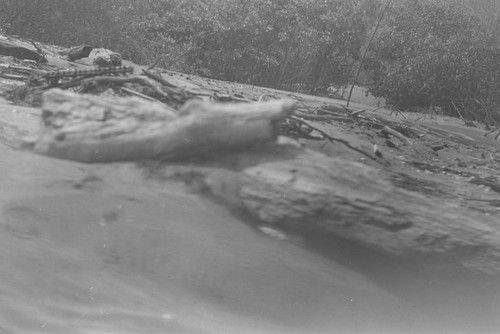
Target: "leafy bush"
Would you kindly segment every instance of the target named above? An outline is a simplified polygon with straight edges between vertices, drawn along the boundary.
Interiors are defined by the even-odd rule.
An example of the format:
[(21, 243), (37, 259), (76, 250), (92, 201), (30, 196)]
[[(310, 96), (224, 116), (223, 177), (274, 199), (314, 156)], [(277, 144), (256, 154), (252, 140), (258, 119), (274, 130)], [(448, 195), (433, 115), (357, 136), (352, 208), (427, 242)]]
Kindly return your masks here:
[(500, 49), (491, 44), (488, 36), (475, 15), (467, 8), (454, 3), (426, 0), (411, 0), (392, 7), (365, 64), (365, 70), (371, 74), (368, 86), (369, 92), (376, 96), (384, 97), (389, 103), (403, 109), (415, 106), (419, 107), (440, 106), (449, 114), (475, 117), (474, 112), (487, 111), (483, 108), (497, 98), (496, 82), (500, 79), (499, 72), (492, 62), (500, 56)]
[[(469, 118), (489, 119), (500, 118), (495, 108), (500, 105), (500, 43), (497, 32), (499, 24), (494, 25), (491, 16), (476, 14), (454, 0), (398, 0), (389, 6), (373, 44), (366, 45), (378, 18), (377, 12), (387, 4), (386, 0), (201, 0), (197, 1), (175, 0), (37, 0), (0, 0), (0, 29), (8, 34), (17, 34), (45, 42), (71, 46), (85, 43), (109, 48), (121, 53), (124, 58), (143, 64), (152, 64), (158, 61), (160, 66), (175, 70), (226, 80), (278, 88), (299, 89), (304, 92), (324, 91), (328, 86), (346, 86), (354, 75), (353, 69), (363, 64), (360, 84), (366, 86), (373, 95), (385, 98), (388, 102), (401, 108), (439, 106), (448, 113)], [(361, 55), (369, 46), (368, 59), (360, 59)], [(479, 20), (482, 16), (489, 17), (488, 22), (483, 18), (484, 28)]]
[(367, 0), (346, 1), (296, 0), (208, 0), (197, 2), (168, 0), (135, 2), (136, 1), (112, 1), (116, 19), (128, 23), (120, 28), (123, 34), (139, 42), (150, 55), (161, 52), (153, 41), (172, 41), (166, 44), (172, 50), (183, 49), (183, 59), (176, 66), (195, 73), (220, 79), (249, 83), (279, 88), (299, 84), (315, 87), (326, 86), (332, 83), (346, 84), (350, 69), (357, 58), (366, 33), (368, 5), (373, 6), (373, 1)]
[(111, 41), (117, 33), (114, 29), (114, 25), (107, 12), (103, 10), (102, 1), (96, 0), (75, 1), (71, 0), (40, 0), (36, 1), (26, 0), (0, 0), (0, 19), (2, 23), (2, 27), (6, 34), (15, 34), (28, 37), (41, 42), (70, 46), (87, 43), (99, 46), (105, 45)]

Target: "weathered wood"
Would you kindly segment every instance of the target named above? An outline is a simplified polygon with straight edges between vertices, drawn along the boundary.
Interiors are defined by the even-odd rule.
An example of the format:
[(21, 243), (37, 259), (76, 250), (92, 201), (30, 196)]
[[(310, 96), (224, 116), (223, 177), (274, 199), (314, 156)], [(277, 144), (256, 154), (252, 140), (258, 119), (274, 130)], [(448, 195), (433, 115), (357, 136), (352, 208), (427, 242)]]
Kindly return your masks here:
[(403, 144), (407, 146), (411, 146), (412, 144), (410, 140), (406, 137), (397, 131), (393, 129), (388, 126), (384, 126), (382, 130), (388, 134), (390, 134), (399, 139), (400, 139)]
[[(387, 176), (370, 166), (338, 158), (330, 158), (320, 153), (286, 145), (252, 152), (252, 159), (259, 164), (241, 169), (241, 173), (230, 174), (201, 169), (196, 175), (206, 181), (204, 188), (230, 205), (243, 209), (261, 222), (278, 226), (289, 226), (303, 228), (310, 228), (353, 241), (374, 250), (394, 257), (412, 261), (423, 260), (433, 264), (440, 263), (460, 265), (473, 271), (500, 274), (500, 225), (495, 218), (463, 208), (456, 203), (437, 197), (431, 197), (402, 189), (394, 185)], [(227, 158), (234, 164), (239, 160), (246, 161), (242, 153)]]
[(291, 113), (295, 104), (290, 101), (275, 101), (264, 103), (216, 104), (207, 102), (193, 101), (185, 104), (178, 115), (163, 104), (143, 100), (135, 97), (127, 98), (107, 98), (66, 92), (59, 89), (54, 89), (44, 93), (43, 118), (46, 128), (34, 145), (34, 151), (48, 156), (84, 162), (100, 162), (127, 161), (147, 159), (177, 159), (200, 155), (223, 150), (237, 149), (275, 140), (277, 133), (276, 121), (282, 119)]
[(27, 59), (37, 61), (43, 60), (43, 55), (37, 52), (14, 43), (9, 42), (0, 40), (0, 54), (7, 56), (11, 56), (20, 59)]
[(88, 57), (93, 49), (93, 47), (89, 45), (79, 45), (81, 46), (76, 46), (71, 48), (65, 49), (58, 52), (60, 55), (64, 55), (68, 57), (69, 60), (74, 61), (83, 58)]

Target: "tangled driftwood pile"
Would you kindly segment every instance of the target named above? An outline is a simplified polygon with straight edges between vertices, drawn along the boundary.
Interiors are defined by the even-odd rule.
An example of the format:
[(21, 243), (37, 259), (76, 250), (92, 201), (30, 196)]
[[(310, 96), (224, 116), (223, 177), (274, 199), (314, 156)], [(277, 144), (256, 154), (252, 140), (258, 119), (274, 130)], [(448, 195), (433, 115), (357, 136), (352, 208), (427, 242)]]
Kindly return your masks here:
[[(329, 104), (311, 108), (293, 96), (297, 101), (274, 99), (272, 94), (262, 94), (256, 98), (179, 83), (164, 72), (145, 68), (139, 75), (136, 68), (119, 66), (94, 68), (55, 69), (49, 65), (12, 63), (3, 74), (26, 84), (15, 89), (12, 96), (25, 100), (37, 101), (33, 96), (43, 97), (42, 114), (43, 128), (24, 142), (24, 147), (44, 155), (83, 162), (108, 162), (145, 160), (152, 159), (159, 162), (151, 173), (160, 182), (163, 177), (181, 176), (186, 182), (195, 184), (227, 204), (251, 215), (256, 221), (280, 228), (301, 230), (311, 228), (352, 241), (376, 251), (407, 260), (425, 259), (432, 262), (457, 264), (476, 271), (491, 273), (500, 273), (500, 226), (496, 219), (470, 210), (439, 196), (430, 197), (401, 188), (394, 181), (394, 173), (387, 169), (391, 162), (375, 143), (368, 150), (326, 130), (329, 123), (338, 122), (371, 130), (386, 141), (385, 145), (399, 150), (404, 147), (414, 155), (406, 162), (417, 163), (419, 157), (431, 156), (445, 146), (420, 146), (417, 139), (423, 136), (444, 136), (453, 142), (474, 140), (458, 133), (452, 138), (429, 128), (416, 126), (410, 122), (396, 122), (377, 117), (364, 115), (364, 110), (346, 108)], [(277, 136), (285, 134), (315, 140), (339, 143), (375, 162), (377, 168), (338, 157), (330, 157), (307, 149), (292, 140), (276, 141)], [(178, 161), (193, 157), (205, 157), (206, 161), (197, 165), (184, 165)], [(82, 46), (64, 55), (76, 59), (75, 53), (89, 51)], [(213, 154), (217, 154), (217, 164), (213, 165)]]

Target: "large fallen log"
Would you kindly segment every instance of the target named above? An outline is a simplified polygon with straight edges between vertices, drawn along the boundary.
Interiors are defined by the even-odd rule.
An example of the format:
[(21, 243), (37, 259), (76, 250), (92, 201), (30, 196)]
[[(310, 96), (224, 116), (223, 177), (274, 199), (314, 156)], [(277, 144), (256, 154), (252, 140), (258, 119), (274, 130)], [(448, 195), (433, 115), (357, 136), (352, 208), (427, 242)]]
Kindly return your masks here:
[[(267, 224), (308, 228), (353, 241), (376, 251), (410, 261), (425, 259), (432, 262), (458, 264), (471, 270), (493, 274), (500, 274), (500, 225), (496, 219), (464, 208), (446, 199), (427, 196), (396, 187), (385, 174), (370, 166), (338, 158), (331, 158), (322, 154), (291, 145), (274, 145), (270, 144), (249, 150), (241, 150), (217, 157), (217, 168), (186, 166), (166, 167), (179, 169), (174, 174), (186, 174), (185, 181), (195, 177), (194, 184), (229, 204), (243, 210), (259, 221)], [(271, 142), (276, 136), (274, 123), (292, 111), (293, 103), (278, 101), (267, 103), (216, 104), (197, 102), (189, 103), (177, 114), (162, 105), (134, 98), (123, 99), (83, 96), (54, 89), (45, 96), (44, 119), (48, 129), (34, 145), (37, 152), (56, 157), (89, 162), (135, 160), (142, 158), (177, 158), (220, 150), (248, 147), (253, 144)]]
[(288, 101), (275, 101), (263, 103), (219, 104), (199, 101), (191, 101), (185, 104), (178, 114), (164, 105), (134, 97), (124, 98), (83, 95), (54, 89), (44, 93), (43, 118), (45, 129), (38, 139), (32, 144), (35, 152), (53, 157), (84, 162), (98, 162), (131, 161), (147, 159), (177, 159), (207, 154), (214, 152), (238, 149), (275, 140), (277, 133), (277, 121), (284, 118), (292, 112), (295, 103)]
[[(288, 145), (277, 145), (251, 152), (253, 165), (245, 164), (247, 153), (239, 153), (225, 158), (234, 166), (241, 162), (239, 172), (230, 173), (219, 169), (192, 168), (187, 176), (195, 179), (193, 184), (230, 205), (243, 210), (261, 222), (275, 226), (311, 229), (352, 241), (378, 252), (407, 261), (421, 261), (432, 265), (461, 266), (473, 271), (500, 275), (500, 224), (496, 218), (466, 209), (446, 199), (419, 194), (395, 186), (386, 174), (372, 167), (340, 158), (331, 158), (319, 153)], [(175, 171), (176, 177), (187, 170)], [(226, 161), (218, 159), (218, 163), (224, 165)]]

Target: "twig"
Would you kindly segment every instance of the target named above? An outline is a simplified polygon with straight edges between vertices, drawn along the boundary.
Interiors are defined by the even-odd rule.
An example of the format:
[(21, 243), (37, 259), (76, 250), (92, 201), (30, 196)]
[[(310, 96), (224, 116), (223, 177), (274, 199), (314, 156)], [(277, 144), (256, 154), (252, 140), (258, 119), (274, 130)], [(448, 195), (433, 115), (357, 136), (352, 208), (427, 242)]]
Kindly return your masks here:
[(168, 81), (162, 77), (151, 72), (143, 69), (142, 71), (144, 75), (168, 87), (173, 88), (179, 88), (178, 86)]
[(359, 114), (366, 112), (366, 109), (362, 109), (354, 111), (350, 114), (353, 116), (357, 116)]
[(386, 166), (389, 165), (389, 162), (385, 160), (382, 160), (378, 157), (374, 155), (370, 152), (363, 150), (363, 149), (352, 146), (348, 141), (343, 139), (337, 138), (331, 136), (325, 132), (310, 124), (310, 123), (295, 116), (290, 116), (288, 117), (292, 119), (298, 121), (298, 122), (307, 126), (323, 135), (327, 139), (332, 142), (338, 142), (359, 153), (360, 153), (369, 158)]
[(387, 126), (384, 126), (382, 130), (383, 131), (392, 135), (396, 137), (401, 140), (404, 144), (408, 146), (412, 146), (412, 144), (410, 140), (408, 138), (397, 131)]
[(42, 70), (33, 69), (28, 67), (12, 65), (8, 64), (0, 64), (0, 68), (12, 69), (15, 70), (31, 72), (39, 72)]
[(150, 71), (151, 70), (158, 65), (159, 62), (163, 60), (163, 57), (159, 57), (152, 65), (148, 67), (146, 71)]
[(378, 20), (375, 28), (370, 39), (364, 52), (361, 58), (359, 66), (351, 87), (349, 93), (347, 101), (347, 108), (349, 105), (353, 90), (355, 86), (363, 65), (364, 61), (376, 34), (379, 28), (381, 22), (384, 16), (386, 10), (390, 4), (391, 4), (392, 0), (388, 0)]
[(500, 130), (500, 127), (496, 127), (498, 128), (495, 128), (486, 132), (484, 135), (484, 137), (485, 137), (490, 134), (496, 131)]
[(464, 120), (464, 119), (457, 106), (455, 105), (454, 100), (449, 101), (451, 102), (455, 110), (462, 120)]
[(235, 97), (237, 96), (226, 94), (219, 94), (215, 93), (215, 94), (209, 96), (213, 96), (216, 100), (226, 102), (230, 102), (232, 101), (239, 102), (251, 103), (254, 102), (245, 98)]
[(98, 77), (94, 77), (74, 80), (66, 83), (61, 84), (60, 87), (64, 89), (74, 87), (82, 84), (93, 83), (91, 82), (100, 83), (118, 83), (122, 84), (127, 83), (138, 83), (149, 87), (156, 93), (162, 97), (168, 98), (168, 95), (162, 91), (150, 80), (144, 77), (137, 76), (123, 77), (98, 76), (97, 76)]
[(37, 61), (37, 63), (42, 63), (47, 61), (46, 56), (46, 52), (43, 51), (34, 41), (30, 40), (31, 43), (35, 48), (40, 56), (40, 57)]
[(334, 116), (341, 116), (346, 117), (346, 115), (345, 113), (341, 113), (333, 111), (326, 109), (319, 108), (315, 110), (316, 114), (318, 112)]
[(293, 115), (301, 118), (316, 121), (352, 121), (349, 117), (329, 114), (330, 115), (320, 115), (308, 114), (300, 112), (296, 110), (293, 113)]
[(14, 80), (24, 81), (28, 78), (25, 76), (13, 74), (5, 73), (0, 72), (0, 77), (7, 79)]
[(44, 52), (43, 51), (34, 41), (30, 40), (31, 43), (39, 53), (43, 55)]
[(125, 87), (121, 87), (120, 90), (127, 93), (152, 101), (157, 101), (157, 100), (147, 95), (143, 94), (131, 89)]
[(397, 109), (392, 111), (391, 111), (390, 115), (391, 117), (394, 112), (396, 115), (400, 114), (403, 118), (407, 119), (407, 118), (402, 111), (401, 111)]

